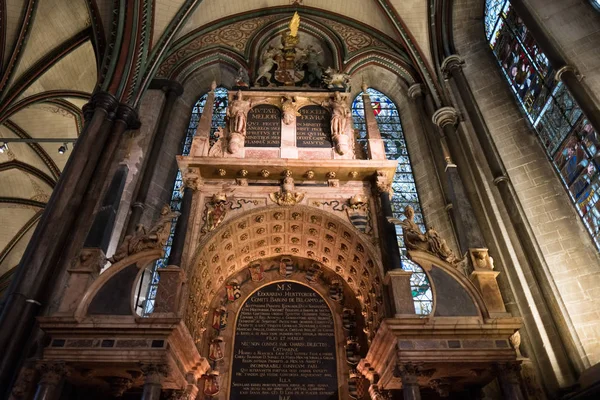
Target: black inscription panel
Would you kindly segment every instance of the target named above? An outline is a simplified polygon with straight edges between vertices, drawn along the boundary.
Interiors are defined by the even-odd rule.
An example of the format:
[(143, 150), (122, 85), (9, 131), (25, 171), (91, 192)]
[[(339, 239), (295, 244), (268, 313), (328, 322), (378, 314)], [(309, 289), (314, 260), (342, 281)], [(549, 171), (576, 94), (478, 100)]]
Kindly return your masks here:
[(331, 312), (323, 298), (311, 288), (295, 282), (280, 282), (268, 285), (255, 292), (243, 305), (237, 319), (232, 367), (230, 399), (293, 400), (332, 400), (339, 399), (338, 388), (334, 324)]
[(330, 128), (331, 116), (329, 112), (323, 107), (314, 105), (304, 107), (299, 110), (300, 115), (297, 119), (296, 131), (297, 147), (305, 147), (328, 148), (332, 148), (331, 132)]
[(250, 147), (280, 147), (281, 139), (281, 112), (276, 106), (270, 105), (258, 105), (249, 111), (247, 119), (245, 146)]

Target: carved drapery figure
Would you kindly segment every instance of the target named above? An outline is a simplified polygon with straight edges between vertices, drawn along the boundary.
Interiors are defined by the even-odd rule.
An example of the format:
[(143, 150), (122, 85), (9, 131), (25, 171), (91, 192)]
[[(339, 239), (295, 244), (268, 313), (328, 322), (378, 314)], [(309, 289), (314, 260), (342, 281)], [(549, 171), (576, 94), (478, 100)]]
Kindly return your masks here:
[(209, 150), (208, 155), (210, 157), (223, 157), (226, 140), (224, 136), (223, 128), (219, 127), (215, 132), (216, 141), (213, 145)]
[(281, 105), (283, 113), (283, 121), (285, 125), (290, 125), (296, 121), (296, 117), (301, 115), (297, 110), (297, 106), (296, 104), (297, 100), (295, 96), (289, 96), (287, 95), (283, 97), (282, 96)]
[(169, 205), (164, 205), (161, 211), (161, 215), (158, 221), (148, 230), (141, 224), (136, 227), (136, 231), (131, 235), (127, 235), (112, 257), (108, 259), (111, 263), (115, 263), (129, 256), (146, 250), (155, 249), (163, 249), (167, 241), (170, 234), (172, 221), (180, 215), (179, 212), (171, 210)]
[(281, 49), (276, 48), (270, 45), (263, 53), (261, 60), (261, 65), (258, 70), (256, 78), (254, 82), (255, 85), (259, 85), (259, 81), (261, 78), (265, 78), (269, 86), (272, 75), (270, 72), (274, 66), (278, 65), (277, 58), (282, 58), (282, 53)]
[(340, 93), (336, 91), (333, 98), (320, 104), (331, 111), (331, 132), (336, 151), (341, 155), (346, 154), (352, 147), (350, 144), (350, 137), (346, 134), (348, 123), (351, 119), (351, 111), (345, 100), (342, 97)]
[(239, 89), (234, 100), (230, 102), (229, 106), (227, 110), (227, 116), (229, 120), (229, 129), (230, 133), (239, 133), (245, 137), (246, 131), (246, 127), (247, 115), (249, 111), (252, 107), (252, 102), (249, 100), (244, 100), (242, 93)]
[(453, 265), (457, 266), (464, 261), (464, 258), (457, 258), (446, 242), (439, 234), (436, 230), (430, 227), (424, 235), (419, 227), (414, 221), (414, 209), (410, 206), (406, 206), (404, 213), (406, 219), (401, 221), (390, 217), (389, 221), (402, 226), (405, 245), (410, 250), (419, 250), (428, 252)]

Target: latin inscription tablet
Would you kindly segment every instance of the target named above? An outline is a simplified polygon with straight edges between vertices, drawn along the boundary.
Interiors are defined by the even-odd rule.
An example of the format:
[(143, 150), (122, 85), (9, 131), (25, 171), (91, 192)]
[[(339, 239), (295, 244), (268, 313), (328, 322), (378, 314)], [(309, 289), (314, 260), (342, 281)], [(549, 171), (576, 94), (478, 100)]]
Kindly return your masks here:
[(333, 317), (327, 303), (319, 294), (309, 287), (295, 282), (278, 282), (263, 287), (250, 296), (239, 311), (236, 326), (231, 376), (230, 399), (235, 400), (251, 399), (272, 400), (326, 400), (339, 399), (338, 388), (335, 333)]
[(331, 148), (332, 146), (330, 122), (331, 124), (331, 116), (327, 109), (317, 105), (310, 105), (299, 109), (300, 116), (297, 117), (296, 124), (296, 133), (297, 147)]
[(270, 105), (258, 105), (248, 112), (247, 120), (245, 146), (248, 147), (280, 147), (281, 143), (281, 112), (276, 106)]

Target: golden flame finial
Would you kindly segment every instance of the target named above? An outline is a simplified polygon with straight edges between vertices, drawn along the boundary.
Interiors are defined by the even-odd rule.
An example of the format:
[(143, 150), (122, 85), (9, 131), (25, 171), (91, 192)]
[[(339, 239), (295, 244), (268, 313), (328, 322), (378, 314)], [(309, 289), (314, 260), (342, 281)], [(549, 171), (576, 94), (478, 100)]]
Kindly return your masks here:
[(295, 37), (299, 34), (298, 33), (300, 22), (300, 17), (298, 13), (299, 12), (295, 12), (289, 24), (290, 36)]

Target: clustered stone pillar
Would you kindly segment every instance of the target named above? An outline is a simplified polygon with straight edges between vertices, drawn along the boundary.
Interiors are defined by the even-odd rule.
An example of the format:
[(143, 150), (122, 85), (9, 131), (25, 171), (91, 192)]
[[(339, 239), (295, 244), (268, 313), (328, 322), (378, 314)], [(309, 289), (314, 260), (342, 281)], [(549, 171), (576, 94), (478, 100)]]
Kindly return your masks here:
[(127, 225), (126, 234), (133, 234), (142, 217), (144, 209), (146, 205), (151, 182), (155, 175), (156, 168), (160, 157), (161, 151), (173, 108), (177, 99), (183, 92), (182, 86), (178, 82), (158, 80), (160, 81), (153, 81), (152, 87), (159, 87), (165, 92), (166, 98), (161, 113), (157, 128), (153, 136), (149, 147), (150, 151), (146, 158), (147, 158), (146, 164), (143, 170), (135, 201), (133, 202), (131, 214)]
[[(76, 146), (66, 165), (46, 207), (42, 217), (16, 271), (5, 297), (4, 307), (0, 316), (0, 346), (3, 350), (3, 356), (0, 361), (0, 389), (8, 388), (13, 377), (19, 370), (20, 358), (23, 353), (37, 314), (45, 304), (52, 292), (45, 287), (52, 278), (63, 274), (66, 268), (69, 250), (65, 250), (66, 243), (73, 249), (75, 241), (81, 247), (90, 224), (89, 219), (90, 211), (81, 225), (75, 221), (81, 221), (84, 210), (92, 210), (96, 205), (110, 165), (109, 160), (117, 144), (113, 143), (126, 129), (135, 129), (136, 113), (131, 107), (119, 103), (115, 97), (105, 92), (96, 92), (84, 108), (85, 124)], [(79, 235), (74, 234), (74, 226), (77, 232), (85, 232)], [(67, 243), (67, 237), (73, 239)]]
[[(478, 107), (463, 70), (464, 61), (457, 55), (450, 55), (442, 63), (441, 67), (442, 71), (454, 84), (460, 96), (473, 127), (474, 132), (481, 147), (499, 193), (505, 207), (519, 243), (535, 278), (528, 280), (528, 285), (536, 287), (543, 295), (535, 306), (546, 311), (538, 314), (548, 322), (543, 324), (547, 333), (540, 338), (545, 344), (545, 351), (551, 351), (553, 363), (547, 367), (553, 370), (560, 370), (560, 375), (567, 381), (574, 382), (572, 365), (577, 365), (575, 345), (569, 341), (570, 336), (563, 317), (558, 313), (550, 311), (561, 308), (556, 299), (557, 290), (553, 281), (549, 279), (550, 272), (526, 215), (500, 156), (487, 125)], [(575, 356), (569, 360), (569, 355)], [(541, 357), (541, 361), (548, 357)]]
[(165, 377), (168, 376), (169, 368), (166, 364), (145, 364), (141, 367), (144, 377), (143, 393), (141, 400), (160, 400), (162, 389), (162, 382)]

